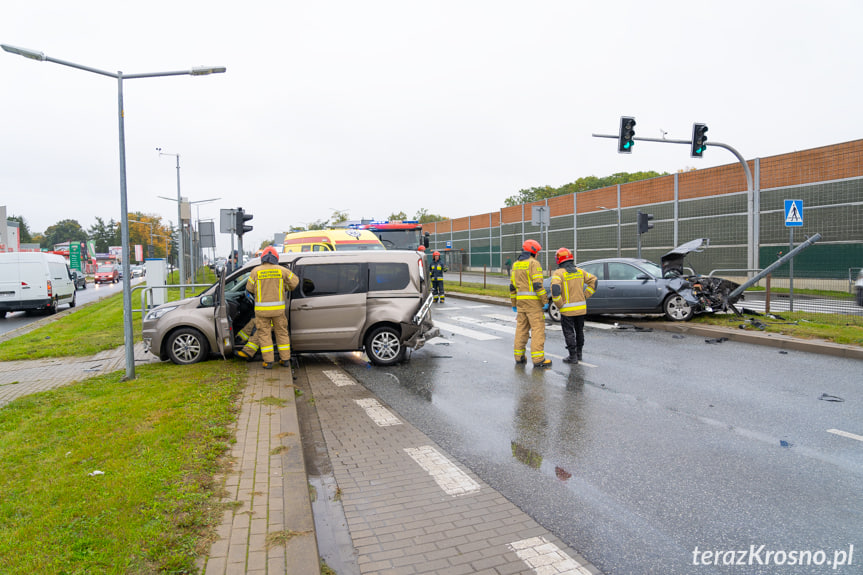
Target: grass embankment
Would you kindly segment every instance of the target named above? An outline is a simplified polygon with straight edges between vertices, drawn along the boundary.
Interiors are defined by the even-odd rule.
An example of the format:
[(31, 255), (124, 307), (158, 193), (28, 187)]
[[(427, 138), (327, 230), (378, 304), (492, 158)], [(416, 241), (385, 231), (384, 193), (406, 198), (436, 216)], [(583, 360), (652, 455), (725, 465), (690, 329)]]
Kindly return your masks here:
[(222, 512), (213, 478), (219, 467), (219, 458), (230, 444), (235, 397), (247, 369), (240, 363), (212, 361), (190, 366), (155, 364), (138, 367), (135, 381), (121, 382), (122, 372), (106, 375), (44, 393), (23, 397), (0, 409), (0, 566), (0, 572), (11, 574), (56, 573), (194, 573), (196, 557), (206, 551), (212, 529), (219, 523)]
[[(0, 361), (32, 359), (72, 356), (88, 356), (124, 345), (122, 293), (118, 293), (102, 300), (81, 306), (73, 312), (32, 331), (0, 344)], [(133, 336), (135, 342), (141, 342), (142, 313), (133, 313)], [(211, 284), (215, 282), (215, 276), (209, 268), (203, 268), (203, 283)], [(180, 288), (168, 288), (167, 301), (174, 301), (180, 298)], [(138, 289), (132, 293), (132, 309), (140, 309), (140, 298)], [(187, 288), (186, 293), (187, 298), (200, 292), (205, 288)], [(176, 282), (177, 274), (173, 273), (168, 281), (169, 285)]]
[[(863, 327), (858, 318), (837, 314), (827, 314), (798, 312), (773, 314), (777, 317), (745, 315), (741, 317), (734, 314), (707, 314), (697, 316), (690, 321), (694, 324), (714, 325), (733, 329), (746, 329), (787, 335), (804, 339), (818, 339), (836, 343), (863, 346)], [(456, 282), (445, 282), (446, 292), (493, 296), (509, 298), (508, 286), (489, 285), (484, 289), (481, 284), (463, 282), (461, 286)], [(667, 321), (662, 316), (637, 316), (639, 321), (662, 322)]]

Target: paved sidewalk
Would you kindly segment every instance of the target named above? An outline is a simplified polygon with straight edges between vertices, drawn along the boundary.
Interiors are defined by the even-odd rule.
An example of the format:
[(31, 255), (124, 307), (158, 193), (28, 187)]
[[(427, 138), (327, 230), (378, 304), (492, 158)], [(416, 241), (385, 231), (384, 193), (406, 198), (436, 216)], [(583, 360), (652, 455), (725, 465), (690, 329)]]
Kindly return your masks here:
[(344, 371), (334, 366), (306, 366), (305, 372), (311, 387), (320, 421), (361, 573), (371, 575), (412, 575), (424, 573), (443, 575), (476, 574), (494, 575), (515, 574), (543, 574), (591, 575), (598, 572), (583, 558), (467, 469), (447, 455), (424, 434), (399, 417)]
[(273, 370), (264, 370), (259, 362), (249, 363), (249, 378), (240, 400), (240, 410), (234, 428), (236, 441), (230, 453), (233, 463), (230, 473), (219, 479), (226, 494), (222, 500), (230, 505), (217, 532), (218, 540), (213, 543), (208, 556), (199, 562), (199, 567), (205, 575), (238, 575), (242, 574), (269, 575), (307, 575), (319, 573), (320, 569), (309, 492), (299, 428), (291, 369), (277, 365)]
[[(93, 356), (54, 358), (0, 362), (0, 407), (19, 397), (59, 387), (97, 375), (108, 373), (125, 368), (125, 346), (101, 352)], [(141, 342), (135, 345), (134, 357), (136, 365), (157, 361), (145, 349)]]

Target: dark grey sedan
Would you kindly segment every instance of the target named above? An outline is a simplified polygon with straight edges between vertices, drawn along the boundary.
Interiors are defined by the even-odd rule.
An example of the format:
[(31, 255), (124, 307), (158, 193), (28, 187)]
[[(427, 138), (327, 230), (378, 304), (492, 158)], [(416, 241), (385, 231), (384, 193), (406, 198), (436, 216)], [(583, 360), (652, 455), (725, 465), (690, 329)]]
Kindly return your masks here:
[[(649, 260), (630, 258), (608, 258), (587, 261), (576, 266), (598, 277), (597, 291), (587, 302), (587, 314), (664, 314), (670, 321), (688, 321), (697, 313), (707, 313), (727, 309), (733, 303), (725, 297), (738, 285), (723, 279), (682, 275), (676, 266), (663, 268)], [(553, 321), (560, 321), (560, 314), (552, 302), (548, 312)], [(546, 289), (550, 292), (550, 279), (546, 279)], [(667, 256), (677, 254), (670, 252)]]
[(71, 270), (71, 275), (76, 289), (86, 289), (87, 284), (86, 280), (86, 276), (81, 272), (77, 270)]

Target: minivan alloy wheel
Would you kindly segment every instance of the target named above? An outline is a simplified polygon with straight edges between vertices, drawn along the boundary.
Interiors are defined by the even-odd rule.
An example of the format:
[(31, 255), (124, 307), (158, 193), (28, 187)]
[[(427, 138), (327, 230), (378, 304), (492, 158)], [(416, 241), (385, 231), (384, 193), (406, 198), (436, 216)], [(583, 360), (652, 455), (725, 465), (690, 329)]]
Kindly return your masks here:
[(385, 326), (377, 328), (370, 333), (366, 340), (365, 350), (371, 362), (377, 365), (392, 365), (401, 361), (405, 353), (405, 349), (400, 340), (398, 331), (391, 327)]

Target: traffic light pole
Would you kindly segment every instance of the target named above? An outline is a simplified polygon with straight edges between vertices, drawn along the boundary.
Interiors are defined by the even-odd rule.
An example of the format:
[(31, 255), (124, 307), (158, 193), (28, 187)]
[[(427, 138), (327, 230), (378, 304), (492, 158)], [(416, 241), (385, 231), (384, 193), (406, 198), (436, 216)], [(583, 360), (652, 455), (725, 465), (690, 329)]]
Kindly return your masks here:
[[(756, 212), (753, 177), (748, 164), (740, 153), (730, 145), (711, 140), (707, 147), (717, 147), (726, 149), (735, 155), (744, 170), (747, 182), (747, 201), (748, 205), (747, 238), (748, 247), (747, 252), (747, 269), (758, 269), (758, 262), (756, 228)], [(678, 144), (692, 145), (692, 140), (682, 140), (639, 137), (632, 137), (633, 140)], [(612, 135), (606, 134), (592, 134), (593, 137), (619, 139), (619, 134)]]

